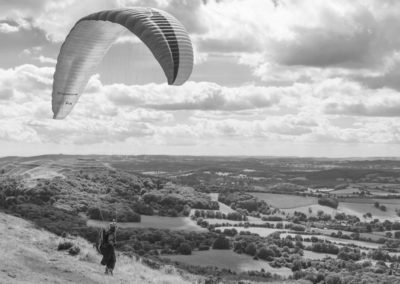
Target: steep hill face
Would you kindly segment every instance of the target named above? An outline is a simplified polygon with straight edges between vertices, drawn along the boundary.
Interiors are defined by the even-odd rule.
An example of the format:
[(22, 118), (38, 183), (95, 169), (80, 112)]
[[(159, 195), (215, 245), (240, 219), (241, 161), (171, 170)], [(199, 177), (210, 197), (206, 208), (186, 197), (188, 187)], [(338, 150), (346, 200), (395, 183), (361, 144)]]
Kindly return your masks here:
[(126, 256), (118, 255), (116, 268), (113, 277), (104, 275), (104, 267), (99, 264), (101, 257), (88, 242), (80, 238), (67, 239), (80, 247), (81, 251), (77, 256), (71, 256), (65, 251), (57, 251), (58, 244), (67, 240), (43, 230), (38, 229), (32, 224), (20, 218), (0, 213), (0, 283), (7, 283), (172, 283), (202, 283), (199, 277), (187, 274), (181, 275), (173, 266), (167, 266), (159, 270), (154, 270)]

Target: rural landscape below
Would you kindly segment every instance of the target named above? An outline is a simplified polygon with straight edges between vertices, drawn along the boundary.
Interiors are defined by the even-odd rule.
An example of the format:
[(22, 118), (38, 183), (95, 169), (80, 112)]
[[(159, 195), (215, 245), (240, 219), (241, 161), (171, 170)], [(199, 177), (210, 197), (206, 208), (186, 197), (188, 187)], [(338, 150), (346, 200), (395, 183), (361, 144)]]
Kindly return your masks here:
[[(130, 283), (254, 283), (262, 282), (291, 283), (399, 283), (400, 239), (400, 159), (346, 159), (274, 157), (147, 156), (66, 155), (45, 155), (32, 157), (0, 157), (0, 204), (3, 233), (7, 228), (9, 241), (1, 243), (5, 259), (10, 259), (0, 272), (0, 278), (10, 282), (36, 278), (37, 282), (54, 279), (86, 283), (108, 281), (102, 279), (97, 252), (90, 244), (96, 242), (99, 230), (115, 218), (118, 224), (116, 279)], [(15, 249), (6, 248), (13, 242), (18, 244)], [(46, 269), (46, 274), (38, 274), (39, 269)], [(63, 269), (56, 266), (62, 262)]]
[(0, 284), (355, 284), (400, 284), (400, 0), (344, 0), (326, 1), (292, 0), (0, 0)]

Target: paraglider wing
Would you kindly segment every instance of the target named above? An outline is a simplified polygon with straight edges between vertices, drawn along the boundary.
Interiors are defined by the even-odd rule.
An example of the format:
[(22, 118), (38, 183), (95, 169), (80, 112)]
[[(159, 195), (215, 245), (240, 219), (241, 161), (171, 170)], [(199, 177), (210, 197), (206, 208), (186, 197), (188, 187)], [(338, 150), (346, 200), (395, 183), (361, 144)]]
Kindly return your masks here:
[(181, 85), (189, 78), (193, 67), (193, 51), (191, 41), (187, 32), (180, 22), (166, 12), (151, 8), (129, 8), (103, 11), (89, 15), (79, 20), (72, 29), (62, 45), (58, 58), (54, 77), (52, 99), (52, 108), (54, 115), (53, 119), (63, 119), (69, 114), (81, 95), (90, 77), (113, 43), (126, 28), (139, 38), (150, 50), (161, 66), (170, 85)]

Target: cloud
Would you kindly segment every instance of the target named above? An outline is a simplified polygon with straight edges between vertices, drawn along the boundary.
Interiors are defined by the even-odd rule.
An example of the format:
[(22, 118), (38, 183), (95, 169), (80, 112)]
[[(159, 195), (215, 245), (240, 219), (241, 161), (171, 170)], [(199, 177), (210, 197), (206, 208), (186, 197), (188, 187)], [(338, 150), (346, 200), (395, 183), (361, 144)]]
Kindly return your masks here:
[(249, 109), (266, 108), (272, 107), (280, 101), (279, 97), (273, 90), (262, 87), (248, 86), (233, 88), (222, 87), (213, 83), (199, 83), (189, 82), (180, 87), (173, 87), (163, 84), (161, 85), (151, 84), (140, 86), (129, 86), (118, 84), (104, 86), (102, 91), (107, 94), (110, 100), (117, 105), (131, 106), (138, 107), (138, 106), (158, 110), (202, 110), (206, 111), (211, 110), (237, 111)]
[[(399, 143), (400, 133), (400, 102), (398, 98), (400, 67), (400, 41), (397, 35), (400, 25), (400, 4), (394, 1), (305, 1), (283, 0), (278, 2), (257, 0), (207, 1), (130, 0), (108, 1), (57, 1), (39, 0), (34, 2), (18, 1), (0, 1), (0, 62), (0, 140), (34, 143), (63, 143), (83, 146), (100, 144), (115, 145), (125, 143), (147, 147), (195, 147), (229, 149), (248, 148), (263, 149), (267, 146), (293, 145), (315, 144), (322, 148), (326, 145), (378, 145)], [(196, 63), (191, 80), (180, 87), (166, 86), (164, 76), (138, 83), (120, 79), (130, 71), (118, 66), (127, 61), (124, 50), (128, 49), (136, 55), (129, 57), (137, 66), (147, 60), (136, 49), (138, 42), (135, 37), (124, 35), (110, 51), (105, 63), (99, 67), (99, 74), (92, 76), (85, 92), (69, 117), (62, 121), (52, 121), (51, 96), (55, 59), (62, 41), (76, 21), (83, 16), (92, 12), (124, 6), (151, 6), (168, 11), (181, 21), (190, 33), (194, 44)]]
[[(355, 99), (346, 99), (342, 101), (333, 101), (326, 103), (324, 109), (325, 113), (330, 114), (338, 114), (354, 116), (360, 116), (383, 117), (400, 117), (400, 98), (398, 98), (398, 94), (391, 95), (386, 94), (379, 98), (374, 96), (354, 98)], [(386, 90), (388, 94), (391, 94), (391, 92)]]
[(38, 58), (38, 60), (42, 63), (47, 63), (54, 64), (54, 65), (58, 62), (53, 58), (46, 57), (42, 55), (41, 54)]
[(0, 23), (0, 33), (13, 33), (19, 31), (19, 28), (16, 26), (10, 25), (7, 23)]

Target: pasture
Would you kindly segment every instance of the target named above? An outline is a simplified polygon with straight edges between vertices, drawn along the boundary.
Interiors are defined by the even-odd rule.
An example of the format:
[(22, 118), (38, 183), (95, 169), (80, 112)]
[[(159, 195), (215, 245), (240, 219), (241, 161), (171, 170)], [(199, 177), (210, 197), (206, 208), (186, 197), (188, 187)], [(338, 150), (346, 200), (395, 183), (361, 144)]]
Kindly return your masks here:
[[(204, 232), (208, 231), (208, 230), (199, 226), (192, 220), (188, 217), (171, 217), (151, 216), (141, 215), (141, 222), (138, 223), (134, 222), (118, 223), (118, 226), (122, 228), (152, 228), (163, 229), (178, 230), (200, 232)], [(105, 221), (91, 220), (87, 220), (87, 226), (96, 227), (104, 227), (108, 226), (109, 222)]]
[(223, 269), (223, 268), (232, 270), (238, 273), (242, 272), (251, 271), (259, 271), (263, 269), (267, 272), (278, 274), (283, 277), (287, 277), (292, 275), (292, 271), (286, 267), (280, 268), (272, 268), (267, 262), (260, 260), (253, 260), (253, 258), (247, 255), (243, 254), (238, 254), (230, 250), (210, 250), (206, 251), (196, 251), (192, 252), (192, 255), (164, 255), (161, 257), (165, 258), (172, 259), (171, 260), (191, 265), (200, 266), (210, 266), (217, 267)]
[(321, 260), (327, 257), (336, 258), (337, 258), (337, 256), (333, 254), (323, 253), (319, 253), (307, 250), (303, 250), (303, 257), (307, 259), (317, 260)]
[(357, 188), (350, 187), (348, 188), (337, 190), (332, 191), (329, 193), (336, 196), (345, 195), (351, 195), (355, 193), (360, 193), (360, 190)]
[[(244, 221), (240, 221), (224, 219), (220, 219), (206, 218), (204, 220), (213, 225), (229, 224), (234, 225), (244, 225), (244, 223), (257, 224), (264, 224), (268, 222), (266, 221), (262, 221), (261, 219), (253, 217), (254, 219), (255, 220)], [(274, 222), (270, 222), (268, 223), (272, 223)]]
[(257, 198), (261, 200), (263, 200), (268, 204), (275, 208), (284, 209), (294, 208), (316, 204), (318, 203), (318, 199), (314, 197), (306, 197), (294, 195), (280, 194), (266, 193), (252, 192), (251, 194)]
[(229, 227), (220, 227), (216, 228), (218, 229), (222, 232), (226, 229), (230, 229), (234, 228), (235, 229), (239, 232), (238, 233), (243, 231), (245, 232), (249, 232), (251, 233), (260, 235), (262, 237), (266, 237), (271, 234), (277, 231), (286, 231), (283, 229), (270, 228), (254, 227), (233, 227), (227, 226)]
[[(353, 244), (359, 247), (364, 248), (364, 247), (370, 249), (376, 249), (383, 245), (380, 244), (361, 241), (344, 239), (336, 238), (330, 236), (322, 235), (302, 235), (303, 238), (310, 238), (313, 236), (317, 237), (319, 239), (331, 241), (332, 243), (345, 245), (348, 244)], [(292, 233), (284, 233), (280, 234), (281, 238), (284, 238), (288, 235), (295, 237), (296, 234)]]
[(326, 206), (322, 206), (318, 204), (314, 204), (314, 205), (305, 206), (297, 207), (286, 209), (280, 209), (283, 211), (287, 214), (291, 214), (290, 215), (294, 214), (295, 211), (304, 213), (305, 215), (310, 216), (317, 216), (318, 212), (318, 211), (322, 211), (326, 214), (333, 216), (336, 214), (337, 210)]
[(372, 213), (372, 219), (388, 220), (392, 221), (396, 221), (400, 218), (397, 215), (395, 209), (400, 208), (400, 204), (392, 203), (393, 204), (386, 203), (387, 202), (394, 202), (391, 200), (385, 200), (385, 202), (380, 203), (386, 206), (386, 211), (383, 211), (376, 207), (371, 203), (365, 203), (343, 202), (339, 202), (338, 211), (343, 212), (349, 215), (354, 215), (364, 221), (363, 215), (367, 213)]

